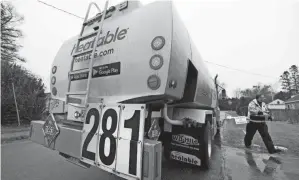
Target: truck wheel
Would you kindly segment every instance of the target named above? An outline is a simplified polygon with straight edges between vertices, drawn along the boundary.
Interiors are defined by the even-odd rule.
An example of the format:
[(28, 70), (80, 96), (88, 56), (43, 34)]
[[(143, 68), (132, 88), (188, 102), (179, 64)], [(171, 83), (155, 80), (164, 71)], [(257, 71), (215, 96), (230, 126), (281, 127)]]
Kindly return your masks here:
[(171, 160), (170, 155), (170, 148), (168, 146), (164, 146), (164, 153), (163, 151), (164, 156), (167, 161)]
[(205, 126), (203, 127), (202, 136), (200, 138), (201, 149), (200, 154), (201, 165), (203, 169), (209, 169), (210, 165), (210, 163), (212, 152), (213, 143), (212, 132), (210, 122), (207, 122)]
[(163, 132), (161, 136), (161, 140), (163, 145), (163, 152), (164, 156), (167, 161), (172, 159), (170, 157), (171, 145), (171, 137), (172, 137), (171, 133), (167, 132)]

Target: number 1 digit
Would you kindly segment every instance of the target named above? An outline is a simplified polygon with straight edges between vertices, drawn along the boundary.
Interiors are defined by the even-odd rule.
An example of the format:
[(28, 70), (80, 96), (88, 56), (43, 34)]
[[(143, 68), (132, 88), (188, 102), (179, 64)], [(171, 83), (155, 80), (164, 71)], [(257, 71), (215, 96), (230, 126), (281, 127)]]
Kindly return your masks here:
[(130, 147), (129, 164), (129, 173), (133, 175), (136, 175), (137, 165), (137, 147), (139, 138), (139, 134), (140, 116), (140, 110), (135, 110), (134, 115), (129, 119), (125, 120), (125, 122), (124, 127), (132, 129), (131, 139), (130, 143)]

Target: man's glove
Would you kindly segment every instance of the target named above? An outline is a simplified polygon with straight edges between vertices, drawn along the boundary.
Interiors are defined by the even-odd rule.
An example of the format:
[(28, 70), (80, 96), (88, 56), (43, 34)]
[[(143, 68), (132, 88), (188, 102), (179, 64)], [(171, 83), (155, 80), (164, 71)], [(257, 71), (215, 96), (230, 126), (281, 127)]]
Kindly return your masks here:
[(271, 118), (273, 117), (269, 115), (268, 120), (272, 121), (273, 119)]
[(263, 112), (261, 111), (259, 111), (257, 115), (263, 115)]

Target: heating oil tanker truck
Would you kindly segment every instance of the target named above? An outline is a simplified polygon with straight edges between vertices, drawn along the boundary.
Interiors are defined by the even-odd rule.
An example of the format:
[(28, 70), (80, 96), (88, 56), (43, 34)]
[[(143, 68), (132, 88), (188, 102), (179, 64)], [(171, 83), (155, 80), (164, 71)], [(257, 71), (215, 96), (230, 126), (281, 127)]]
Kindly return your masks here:
[[(93, 166), (126, 179), (161, 180), (162, 157), (169, 161), (180, 161), (182, 165), (187, 164), (209, 168), (213, 146), (214, 137), (219, 129), (218, 86), (215, 79), (211, 77), (202, 59), (177, 13), (172, 2), (168, 1), (159, 1), (143, 6), (137, 1), (126, 1), (117, 5), (109, 7), (107, 1), (102, 11), (94, 2), (90, 4), (80, 33), (63, 44), (57, 54), (51, 68), (51, 97), (56, 103), (45, 120), (31, 122), (30, 139), (34, 142), (56, 151), (68, 161), (85, 168)], [(89, 13), (91, 7), (98, 9), (100, 13), (90, 18)]]

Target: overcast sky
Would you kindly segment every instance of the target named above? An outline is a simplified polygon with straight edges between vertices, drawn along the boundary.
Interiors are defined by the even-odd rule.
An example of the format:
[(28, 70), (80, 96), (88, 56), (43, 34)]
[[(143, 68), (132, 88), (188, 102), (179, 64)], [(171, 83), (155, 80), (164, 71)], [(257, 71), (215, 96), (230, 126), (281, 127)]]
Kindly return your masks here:
[[(175, 3), (179, 13), (204, 60), (212, 63), (206, 63), (212, 76), (219, 74), (219, 80), (225, 83), (229, 95), (233, 96), (233, 91), (237, 88), (248, 88), (260, 82), (274, 85), (275, 88), (279, 88), (279, 76), (293, 64), (299, 65), (299, 0), (196, 0), (192, 1), (178, 0)], [(18, 13), (25, 17), (25, 21), (21, 27), (25, 36), (22, 41), (23, 48), (20, 53), (29, 61), (24, 65), (34, 73), (42, 77), (48, 88), (50, 80), (49, 76), (52, 62), (58, 50), (64, 41), (79, 33), (82, 24), (82, 20), (44, 5), (36, 0), (10, 0), (16, 6)], [(45, 0), (44, 2), (48, 3), (82, 17), (84, 17), (90, 0)], [(246, 72), (242, 72), (218, 66), (214, 64), (223, 65), (230, 68), (244, 70)], [(153, 0), (142, 0), (143, 5), (153, 2)], [(104, 1), (93, 0), (103, 6)], [(112, 0), (114, 5), (122, 0)], [(255, 73), (263, 76), (252, 75)], [(247, 72), (254, 73), (249, 75)]]

